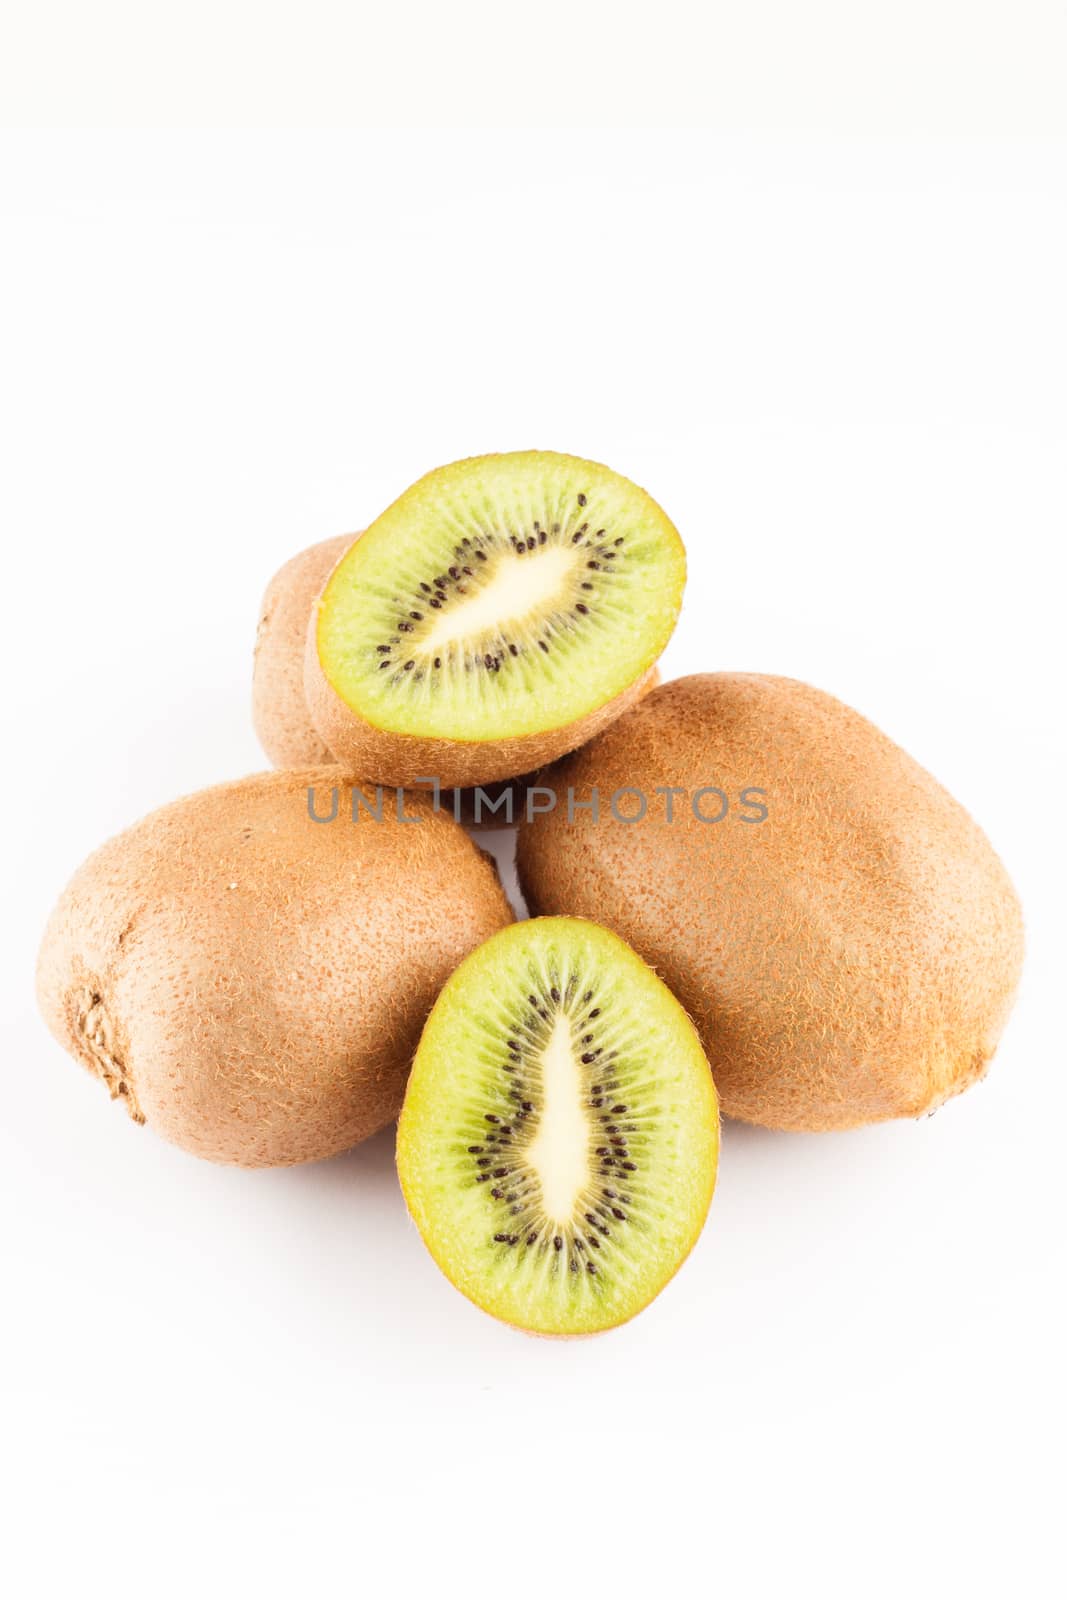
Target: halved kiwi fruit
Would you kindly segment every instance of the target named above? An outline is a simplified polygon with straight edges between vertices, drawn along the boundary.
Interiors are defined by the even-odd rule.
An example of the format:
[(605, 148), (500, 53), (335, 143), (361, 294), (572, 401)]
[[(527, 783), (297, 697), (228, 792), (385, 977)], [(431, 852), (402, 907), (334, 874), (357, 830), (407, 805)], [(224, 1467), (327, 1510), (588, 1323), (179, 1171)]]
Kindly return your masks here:
[(635, 701), (674, 628), (685, 583), (685, 554), (680, 538), (664, 512), (642, 489), (597, 463), (546, 451), (476, 457), (432, 472), (407, 491), (363, 534), (332, 570), (310, 622), (305, 678), (310, 716), (326, 744), (349, 770), (376, 781), (405, 785), (433, 775), (446, 787), (488, 783), (531, 771), (589, 739)]
[(682, 1007), (651, 969), (618, 936), (591, 922), (558, 916), (520, 923), (490, 938), (457, 968), (434, 1005), (418, 1047), (399, 1124), (397, 1158), (404, 1198), (431, 1254), (446, 1276), (476, 1305), (509, 1323), (539, 1334), (576, 1335), (606, 1330), (630, 1319), (656, 1296), (689, 1253), (706, 1218), (715, 1183), (719, 1137), (717, 1096), (698, 1036)]

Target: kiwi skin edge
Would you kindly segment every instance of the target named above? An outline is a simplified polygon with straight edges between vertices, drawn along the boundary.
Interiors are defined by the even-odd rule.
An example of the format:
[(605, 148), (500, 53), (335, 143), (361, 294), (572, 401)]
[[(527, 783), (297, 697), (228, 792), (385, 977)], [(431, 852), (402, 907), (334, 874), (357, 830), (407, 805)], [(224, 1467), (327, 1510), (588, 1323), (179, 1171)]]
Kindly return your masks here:
[(332, 763), (335, 758), (311, 721), (304, 688), (304, 656), (309, 616), (329, 573), (359, 535), (345, 534), (315, 543), (289, 560), (272, 577), (262, 599), (254, 655), (252, 700), (254, 728), (260, 743), (272, 765), (283, 769)]
[(619, 695), (563, 728), (485, 743), (436, 738), (422, 738), (376, 728), (352, 711), (329, 684), (318, 658), (316, 615), (313, 611), (305, 658), (305, 691), (312, 722), (344, 770), (398, 787), (411, 786), (433, 774), (445, 788), (468, 788), (526, 775), (579, 747), (622, 715), (646, 693), (656, 668), (655, 661)]

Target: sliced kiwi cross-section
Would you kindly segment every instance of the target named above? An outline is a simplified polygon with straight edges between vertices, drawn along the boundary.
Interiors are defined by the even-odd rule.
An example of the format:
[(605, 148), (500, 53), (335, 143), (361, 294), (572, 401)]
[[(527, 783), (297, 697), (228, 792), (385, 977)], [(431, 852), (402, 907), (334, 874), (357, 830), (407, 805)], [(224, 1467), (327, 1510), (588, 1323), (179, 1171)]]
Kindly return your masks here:
[(433, 472), (409, 489), (369, 528), (332, 571), (312, 619), (307, 678), (309, 710), (330, 749), (364, 776), (397, 783), (432, 774), (448, 785), (493, 781), (527, 771), (576, 746), (628, 706), (668, 641), (680, 609), (686, 561), (678, 534), (660, 507), (639, 487), (596, 463), (545, 451), (476, 457)]
[(691, 1250), (706, 1217), (715, 1184), (719, 1112), (710, 1070), (694, 1028), (679, 1003), (648, 966), (619, 937), (591, 922), (561, 917), (523, 922), (491, 938), (462, 963), (442, 991), (425, 1026), (409, 1082), (398, 1131), (398, 1169), (408, 1206), (432, 1256), (452, 1283), (484, 1310), (520, 1328), (541, 1334), (574, 1335), (601, 1331), (630, 1319), (654, 1298)]

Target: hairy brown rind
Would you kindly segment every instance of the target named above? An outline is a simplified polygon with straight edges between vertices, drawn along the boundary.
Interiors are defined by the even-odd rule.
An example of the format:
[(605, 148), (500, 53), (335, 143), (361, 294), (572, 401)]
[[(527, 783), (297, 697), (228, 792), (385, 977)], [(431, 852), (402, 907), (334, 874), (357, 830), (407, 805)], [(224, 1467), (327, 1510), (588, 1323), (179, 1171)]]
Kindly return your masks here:
[(309, 615), (332, 569), (359, 535), (347, 534), (316, 543), (289, 560), (271, 579), (261, 603), (253, 666), (253, 719), (257, 736), (269, 760), (277, 767), (300, 767), (333, 762), (332, 754), (310, 720), (304, 688), (304, 655)]
[[(441, 986), (467, 953), (513, 919), (493, 865), (454, 822), (420, 796), (404, 796), (405, 823), (397, 819), (394, 794), (384, 791), (381, 822), (365, 814), (352, 822), (353, 790), (334, 767), (261, 774), (192, 795), (158, 810), (95, 852), (74, 876), (51, 916), (40, 951), (37, 980), (40, 1009), (57, 1040), (141, 1121), (198, 1156), (246, 1167), (281, 1165), (326, 1158), (359, 1142), (396, 1117), (419, 1033)], [(309, 813), (308, 788), (314, 788), (317, 814), (328, 818), (337, 795), (336, 820), (314, 822)]]
[[(1021, 909), (1007, 873), (978, 825), (927, 772), (862, 716), (828, 695), (791, 679), (727, 673), (683, 678), (664, 685), (586, 748), (541, 776), (560, 796), (556, 809), (519, 830), (519, 878), (533, 913), (594, 917), (618, 932), (662, 975), (699, 1027), (726, 1115), (776, 1128), (819, 1131), (928, 1112), (984, 1075), (1011, 1009), (1024, 955)], [(699, 822), (688, 799), (675, 796), (670, 824), (656, 786), (715, 786), (732, 802), (722, 822)], [(615, 821), (607, 802), (624, 785), (641, 789), (650, 803), (644, 822)], [(764, 790), (765, 821), (744, 821), (737, 797), (747, 788)], [(600, 790), (600, 820), (579, 809), (568, 822), (567, 787), (579, 802)], [(711, 816), (722, 804), (704, 801)]]

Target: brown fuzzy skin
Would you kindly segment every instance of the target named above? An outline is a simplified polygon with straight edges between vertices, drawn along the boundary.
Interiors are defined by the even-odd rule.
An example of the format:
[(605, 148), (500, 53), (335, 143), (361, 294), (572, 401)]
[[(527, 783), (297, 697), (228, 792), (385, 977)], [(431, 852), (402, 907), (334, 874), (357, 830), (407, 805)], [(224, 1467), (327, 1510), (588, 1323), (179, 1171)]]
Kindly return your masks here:
[[(1010, 1011), (1023, 959), (1021, 908), (1004, 868), (976, 823), (931, 776), (862, 716), (815, 688), (783, 678), (726, 673), (688, 677), (666, 684), (592, 744), (541, 778), (557, 787), (562, 807), (519, 830), (519, 877), (533, 913), (592, 917), (617, 931), (663, 976), (699, 1027), (726, 1115), (780, 1129), (822, 1131), (927, 1112), (983, 1076)], [(732, 808), (721, 823), (698, 823), (684, 797), (675, 797), (675, 822), (667, 825), (656, 785), (725, 789)], [(646, 821), (620, 825), (607, 810), (610, 795), (625, 784), (645, 790), (650, 804)], [(586, 811), (567, 821), (566, 786), (581, 800), (597, 785), (604, 814), (595, 826)], [(746, 787), (765, 789), (766, 821), (743, 822), (737, 797)], [(710, 796), (702, 804), (713, 815), (720, 803)]]
[[(485, 938), (514, 920), (493, 867), (459, 827), (419, 796), (405, 797), (405, 813), (418, 821), (399, 823), (386, 790), (381, 824), (365, 814), (351, 822), (352, 789), (333, 767), (261, 774), (192, 795), (153, 813), (91, 855), (65, 890), (48, 924), (37, 965), (41, 1013), (60, 1043), (124, 1102), (134, 1121), (146, 1121), (167, 1139), (206, 1159), (249, 1167), (283, 1165), (330, 1157), (372, 1134), (397, 1116), (419, 1033), (440, 988), (459, 962)], [(338, 816), (329, 823), (310, 820), (307, 791), (314, 784), (318, 813), (329, 815), (333, 788), (338, 788)]]
[(277, 767), (302, 767), (333, 762), (332, 754), (310, 721), (304, 689), (304, 653), (310, 612), (333, 568), (359, 535), (347, 534), (316, 543), (287, 562), (272, 578), (263, 597), (255, 649), (253, 673), (253, 720), (258, 738), (269, 760)]
[(317, 608), (310, 619), (305, 656), (305, 691), (312, 722), (344, 770), (397, 786), (412, 786), (419, 778), (436, 777), (445, 788), (465, 788), (527, 775), (582, 745), (623, 714), (647, 691), (655, 664), (613, 699), (566, 726), (505, 740), (473, 741), (421, 738), (376, 728), (353, 711), (331, 687), (321, 667), (317, 652)]

